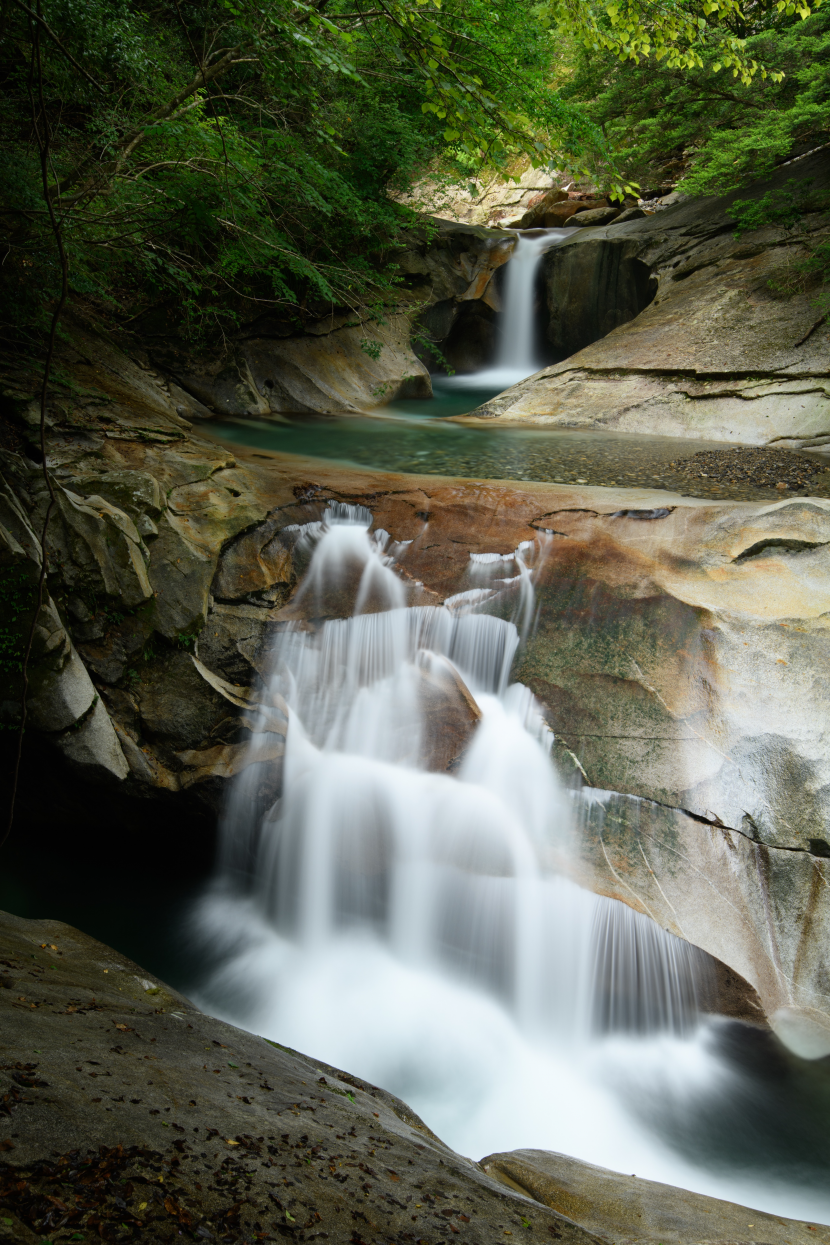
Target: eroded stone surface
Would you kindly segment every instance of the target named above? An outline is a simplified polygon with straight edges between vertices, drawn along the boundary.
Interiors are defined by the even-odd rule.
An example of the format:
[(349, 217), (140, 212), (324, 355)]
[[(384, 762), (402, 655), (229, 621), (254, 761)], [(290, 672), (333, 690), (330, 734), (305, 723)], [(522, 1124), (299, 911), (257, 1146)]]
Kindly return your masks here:
[[(145, 437), (140, 392), (127, 420), (128, 383), (115, 381), (78, 428), (73, 413), (50, 408), (49, 463), (72, 515), (83, 514), (74, 538), (56, 546), (32, 664), (33, 733), (133, 794), (220, 804), (223, 784), (243, 765), (254, 719), (248, 691), (259, 697), (272, 642), (291, 619), (315, 621), (351, 610), (348, 594), (321, 609), (296, 594), (308, 560), (296, 540), (297, 528), (321, 519), (329, 500), (361, 504), (400, 547), (398, 567), (413, 600), (434, 604), (485, 582), (472, 568), (470, 553), (511, 554), (529, 540), (540, 613), (514, 673), (536, 692), (558, 737), (558, 757), (589, 785), (674, 807), (692, 847), (681, 870), (670, 852), (660, 852), (655, 876), (634, 871), (636, 831), (622, 830), (611, 873), (591, 846), (579, 864), (585, 884), (622, 898), (720, 958), (757, 988), (765, 1011), (791, 1043), (821, 1044), (830, 1002), (823, 952), (827, 886), (823, 884), (830, 780), (825, 689), (830, 605), (830, 502), (807, 498), (764, 504), (718, 504), (639, 490), (461, 481), (363, 471), (224, 446), (151, 409), (161, 441)], [(39, 468), (20, 456), (6, 455), (2, 498), (3, 567), (21, 571), (30, 591), (39, 570), (36, 524), (46, 493)], [(433, 717), (443, 726), (451, 700), (458, 728), (430, 762), (441, 769), (455, 765), (475, 719), (466, 705), (440, 692)], [(153, 595), (129, 606), (120, 593), (123, 540), (140, 556)], [(488, 607), (509, 618), (517, 609), (515, 588), (499, 588)], [(103, 524), (112, 537), (114, 566), (102, 565), (92, 548)], [(166, 672), (186, 670), (170, 682), (183, 704), (163, 713)], [(696, 870), (702, 834), (709, 835), (705, 869)], [(95, 764), (79, 751), (82, 740), (100, 747)], [(143, 542), (138, 524), (151, 519), (159, 533)], [(13, 687), (2, 708), (11, 723), (17, 711)], [(96, 376), (103, 387), (115, 366), (113, 354)], [(655, 899), (654, 880), (671, 896), (673, 908)], [(284, 736), (275, 728), (271, 755), (279, 760)], [(132, 481), (129, 495), (111, 492), (112, 481)], [(733, 867), (747, 890), (733, 895)], [(149, 478), (159, 489), (131, 487)], [(518, 575), (508, 561), (498, 575)]]
[(531, 1149), (491, 1155), (478, 1163), (453, 1153), (402, 1101), (356, 1077), (204, 1015), (186, 998), (112, 949), (57, 921), (26, 921), (0, 913), (0, 1071), (3, 1077), (0, 1184), (4, 1237), (32, 1245), (59, 1233), (106, 1232), (124, 1223), (149, 1241), (177, 1241), (184, 1232), (198, 1239), (238, 1242), (286, 1236), (376, 1245), (394, 1240), (440, 1245), (450, 1239), (486, 1245), (506, 1237), (558, 1240), (568, 1245), (644, 1240), (757, 1242), (785, 1245), (830, 1240), (826, 1226), (799, 1223), (586, 1164), (559, 1154)]
[[(736, 195), (684, 202), (648, 218), (582, 231), (548, 253), (545, 261), (550, 304), (548, 333), (558, 349), (578, 352), (504, 392), (469, 417), (586, 427), (765, 444), (785, 438), (788, 445), (805, 446), (830, 433), (830, 329), (810, 287), (783, 298), (771, 287), (807, 255), (809, 247), (823, 242), (830, 227), (826, 213), (805, 217), (803, 233), (768, 227), (737, 239), (727, 208)], [(782, 171), (770, 181), (740, 192), (740, 197), (756, 197), (793, 176), (812, 178), (817, 188), (830, 184), (830, 158), (822, 151)], [(658, 285), (656, 295), (645, 310), (635, 308), (641, 269)], [(627, 289), (608, 279), (624, 265), (630, 269)], [(570, 314), (560, 311), (563, 298)]]
[(772, 1245), (805, 1245), (809, 1241), (830, 1239), (827, 1226), (798, 1222), (630, 1175), (618, 1173), (551, 1152), (530, 1149), (490, 1155), (481, 1161), (486, 1171), (510, 1187), (519, 1189), (574, 1219), (603, 1238), (621, 1245), (634, 1241), (686, 1242), (697, 1241), (763, 1241)]

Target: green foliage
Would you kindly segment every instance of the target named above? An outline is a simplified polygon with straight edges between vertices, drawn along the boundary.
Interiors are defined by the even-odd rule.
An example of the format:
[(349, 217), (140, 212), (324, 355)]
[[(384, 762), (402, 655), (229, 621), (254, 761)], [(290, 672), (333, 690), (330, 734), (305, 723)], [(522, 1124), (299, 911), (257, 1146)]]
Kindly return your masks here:
[(12, 564), (0, 567), (0, 674), (7, 680), (21, 672), (25, 643), (24, 622), (34, 609), (37, 601), (37, 587), (33, 579), (31, 565)]
[(728, 210), (736, 224), (735, 237), (740, 238), (745, 232), (773, 225), (791, 228), (800, 222), (805, 213), (830, 206), (830, 196), (815, 187), (812, 179), (796, 179), (790, 178), (784, 185), (767, 192), (758, 199), (735, 199)]
[(574, 45), (570, 53), (571, 74), (562, 76), (562, 95), (581, 104), (606, 137), (610, 156), (627, 177), (647, 188), (678, 183), (681, 190), (693, 194), (724, 193), (765, 175), (794, 151), (822, 145), (830, 136), (830, 10), (823, 9), (806, 18), (789, 16), (767, 0), (731, 17), (731, 28), (744, 39), (746, 54), (766, 66), (767, 78), (757, 75), (749, 85), (738, 75), (723, 76), (723, 61), (717, 44), (707, 32), (697, 46), (701, 64), (685, 70), (647, 60), (621, 62), (608, 52), (592, 55)]
[[(42, 330), (47, 304), (59, 287), (60, 273), (44, 198), (35, 132), (50, 134), (49, 193), (63, 232), (74, 292), (116, 321), (152, 333), (216, 340), (264, 314), (296, 327), (335, 304), (353, 308), (394, 303), (398, 279), (393, 253), (413, 215), (394, 198), (427, 170), (464, 180), (488, 167), (510, 177), (520, 158), (535, 165), (596, 171), (609, 187), (624, 189), (630, 155), (666, 138), (665, 83), (675, 101), (717, 67), (730, 70), (744, 104), (764, 78), (768, 45), (745, 39), (737, 0), (541, 0), (530, 10), (524, 0), (381, 0), (369, 7), (341, 0), (182, 0), (160, 7), (145, 0), (43, 0), (44, 27), (29, 19), (22, 4), (3, 4), (0, 37), (0, 216), (3, 252), (1, 322), (19, 339)], [(786, 91), (779, 79), (794, 58), (802, 119), (786, 133), (823, 123), (825, 96), (820, 62), (825, 28), (812, 17), (813, 42), (773, 51), (764, 92)], [(713, 167), (727, 158), (711, 134), (711, 99), (702, 112), (686, 98), (667, 132), (679, 143), (710, 135)], [(563, 91), (562, 53), (583, 47), (580, 71)], [(619, 98), (625, 84), (646, 87), (647, 111)], [(788, 29), (790, 0), (779, 0), (770, 20), (777, 31)]]
[[(7, 696), (19, 695), (28, 626), (37, 603), (37, 573), (31, 564), (10, 563), (0, 568), (0, 681), (7, 692)], [(1, 722), (0, 731), (18, 731), (18, 724), (14, 722)]]
[(374, 361), (378, 360), (382, 351), (382, 343), (376, 340), (372, 340), (363, 338), (360, 343), (360, 349)]

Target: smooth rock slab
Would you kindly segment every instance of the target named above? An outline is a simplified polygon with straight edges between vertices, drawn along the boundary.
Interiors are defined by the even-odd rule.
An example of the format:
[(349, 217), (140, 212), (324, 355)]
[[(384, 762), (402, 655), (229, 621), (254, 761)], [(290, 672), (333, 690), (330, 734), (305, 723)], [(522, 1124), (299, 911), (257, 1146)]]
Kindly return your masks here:
[(22, 920), (0, 914), (0, 1061), (4, 1112), (0, 1117), (0, 1205), (12, 1240), (34, 1245), (64, 1226), (105, 1237), (125, 1223), (131, 1233), (118, 1239), (178, 1242), (181, 1231), (192, 1239), (236, 1241), (290, 1238), (370, 1245), (399, 1241), (491, 1243), (513, 1237), (587, 1245), (599, 1239), (551, 1209), (496, 1183), (475, 1163), (450, 1151), (398, 1098), (346, 1074), (204, 1015), (185, 998), (109, 948), (59, 922)]
[[(683, 201), (649, 217), (582, 230), (548, 252), (543, 261), (549, 314), (547, 335), (555, 352), (571, 355), (505, 391), (463, 419), (500, 418), (511, 422), (738, 441), (761, 445), (784, 439), (794, 447), (812, 443), (830, 430), (830, 329), (810, 287), (781, 298), (776, 287), (813, 250), (826, 242), (830, 221), (826, 212), (807, 215), (798, 231), (769, 227), (737, 237), (729, 209), (736, 196), (755, 198), (792, 177), (813, 179), (817, 187), (830, 185), (830, 160), (826, 149), (778, 171), (772, 179), (725, 197)], [(637, 292), (644, 273), (657, 285), (656, 296), (646, 306)], [(622, 256), (628, 271), (627, 289), (617, 276), (623, 274)]]
[(490, 1174), (580, 1222), (603, 1239), (622, 1245), (635, 1241), (684, 1242), (763, 1242), (767, 1245), (798, 1245), (830, 1239), (830, 1230), (826, 1226), (798, 1222), (655, 1182), (588, 1164), (557, 1153), (530, 1149), (490, 1155), (482, 1160), (482, 1166)]
[[(0, 1117), (0, 1237), (29, 1245), (79, 1234), (143, 1241), (283, 1239), (323, 1240), (352, 1245), (400, 1242), (440, 1245), (451, 1240), (487, 1245), (510, 1238), (580, 1245), (633, 1240), (769, 1242), (774, 1245), (830, 1240), (830, 1229), (798, 1224), (651, 1182), (639, 1181), (546, 1151), (493, 1155), (479, 1165), (447, 1148), (401, 1100), (353, 1076), (206, 1016), (184, 997), (110, 948), (57, 921), (27, 921), (0, 913), (0, 1043), (3, 1113)], [(640, 1212), (647, 1231), (632, 1231)]]

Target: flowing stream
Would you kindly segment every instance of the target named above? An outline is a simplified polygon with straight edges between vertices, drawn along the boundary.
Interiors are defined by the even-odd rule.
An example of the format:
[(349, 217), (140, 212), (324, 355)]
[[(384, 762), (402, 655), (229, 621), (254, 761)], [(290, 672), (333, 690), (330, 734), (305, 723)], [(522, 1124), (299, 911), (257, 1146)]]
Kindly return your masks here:
[[(618, 902), (581, 890), (562, 873), (574, 832), (574, 796), (561, 788), (549, 756), (550, 735), (527, 688), (509, 682), (513, 656), (533, 618), (533, 576), (545, 554), (544, 536), (500, 560), (515, 607), (512, 620), (480, 612), (493, 598), (493, 577), (438, 606), (423, 603), (419, 587), (400, 576), (394, 562), (401, 552), (360, 507), (331, 506), (318, 522), (284, 532), (308, 567), (295, 602), (300, 619), (276, 634), (248, 767), (236, 778), (224, 820), (218, 877), (191, 915), (191, 936), (205, 965), (199, 1001), (214, 1014), (375, 1082), (404, 1098), (446, 1142), (472, 1157), (523, 1146), (558, 1150), (601, 1164), (789, 1215), (827, 1217), (826, 1196), (739, 1154), (730, 1166), (703, 1153), (694, 1131), (707, 1114), (733, 1111), (739, 1147), (747, 1088), (718, 1048), (719, 1022), (698, 1015), (697, 1001), (709, 959)], [(284, 733), (284, 758), (273, 759)]]
[(518, 233), (514, 252), (505, 268), (502, 302), (503, 307), (497, 340), (496, 357), (492, 366), (474, 374), (449, 378), (443, 382), (451, 388), (467, 388), (477, 391), (501, 391), (533, 374), (544, 365), (538, 358), (536, 338), (536, 289), (539, 264), (544, 253), (570, 235), (573, 230), (550, 229)]

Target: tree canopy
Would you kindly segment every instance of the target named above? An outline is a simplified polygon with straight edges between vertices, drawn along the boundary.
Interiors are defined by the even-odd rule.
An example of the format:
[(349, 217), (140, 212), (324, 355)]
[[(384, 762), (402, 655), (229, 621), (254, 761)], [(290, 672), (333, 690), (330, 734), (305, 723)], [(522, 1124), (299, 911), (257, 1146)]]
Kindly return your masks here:
[[(89, 299), (122, 324), (173, 306), (185, 334), (216, 336), (267, 310), (301, 321), (327, 304), (380, 305), (395, 287), (394, 244), (414, 216), (394, 196), (436, 165), (455, 177), (490, 166), (509, 176), (519, 158), (543, 166), (588, 170), (619, 192), (668, 145), (703, 152), (690, 177), (701, 185), (727, 181), (756, 166), (758, 149), (771, 161), (806, 131), (826, 124), (827, 93), (825, 17), (789, 0), (745, 14), (737, 0), (508, 0), (175, 0), (3, 0), (0, 9), (2, 270), (5, 330), (25, 337), (41, 325), (44, 305), (61, 284), (55, 230), (65, 246), (75, 296)], [(711, 134), (713, 101), (723, 125)]]

